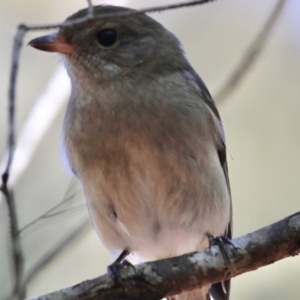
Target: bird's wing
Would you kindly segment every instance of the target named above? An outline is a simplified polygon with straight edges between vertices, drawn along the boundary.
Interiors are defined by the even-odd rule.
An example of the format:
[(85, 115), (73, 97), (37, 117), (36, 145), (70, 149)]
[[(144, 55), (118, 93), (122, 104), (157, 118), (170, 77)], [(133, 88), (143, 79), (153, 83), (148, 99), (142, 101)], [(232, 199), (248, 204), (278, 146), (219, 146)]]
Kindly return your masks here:
[[(228, 171), (226, 152), (225, 136), (224, 136), (223, 132), (220, 132), (221, 143), (219, 143), (218, 150), (217, 148), (220, 163), (223, 170), (227, 185), (228, 190), (230, 197), (230, 221), (224, 233), (230, 240), (232, 237), (232, 207), (231, 192), (229, 180)], [(208, 90), (203, 82), (196, 72), (193, 70), (190, 72), (193, 74), (196, 83), (200, 89), (202, 96), (201, 98), (211, 110), (216, 117), (221, 123), (221, 119), (219, 113), (213, 100)], [(223, 284), (220, 282), (212, 285), (210, 291), (211, 294), (215, 300), (228, 300), (230, 292), (230, 280), (226, 280)], [(224, 286), (226, 290), (226, 293), (223, 288)]]

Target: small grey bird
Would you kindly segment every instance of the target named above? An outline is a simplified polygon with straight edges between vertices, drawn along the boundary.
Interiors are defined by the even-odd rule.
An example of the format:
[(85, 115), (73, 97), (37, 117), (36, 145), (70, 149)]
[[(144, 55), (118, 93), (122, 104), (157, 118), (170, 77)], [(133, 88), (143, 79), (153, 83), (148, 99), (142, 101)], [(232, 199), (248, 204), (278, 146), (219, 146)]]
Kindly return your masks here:
[[(82, 185), (91, 221), (104, 246), (120, 261), (129, 253), (139, 262), (150, 261), (175, 256), (205, 248), (208, 244), (207, 233), (214, 236), (225, 235), (231, 238), (231, 200), (228, 176), (224, 133), (220, 117), (213, 100), (203, 82), (188, 62), (178, 39), (160, 24), (145, 14), (138, 14), (130, 16), (118, 16), (92, 20), (62, 28), (57, 33), (32, 40), (29, 44), (38, 49), (61, 54), (72, 83), (72, 91), (65, 117), (63, 131), (64, 150), (69, 166)], [(229, 281), (224, 292), (220, 283), (176, 296), (172, 299), (209, 300), (209, 292), (218, 300), (229, 299)], [(94, 14), (100, 16), (109, 13), (134, 12), (130, 9), (111, 6), (94, 6)], [(70, 16), (67, 21), (75, 20), (88, 14), (86, 8)]]

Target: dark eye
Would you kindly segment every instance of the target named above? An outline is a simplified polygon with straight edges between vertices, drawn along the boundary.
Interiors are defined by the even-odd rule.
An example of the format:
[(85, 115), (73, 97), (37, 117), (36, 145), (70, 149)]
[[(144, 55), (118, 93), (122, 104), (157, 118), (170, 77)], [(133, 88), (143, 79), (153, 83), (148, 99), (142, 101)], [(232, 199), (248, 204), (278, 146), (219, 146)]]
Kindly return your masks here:
[(100, 31), (97, 35), (97, 39), (100, 45), (104, 47), (110, 47), (114, 45), (116, 43), (117, 39), (117, 34), (115, 30), (111, 29), (107, 29)]

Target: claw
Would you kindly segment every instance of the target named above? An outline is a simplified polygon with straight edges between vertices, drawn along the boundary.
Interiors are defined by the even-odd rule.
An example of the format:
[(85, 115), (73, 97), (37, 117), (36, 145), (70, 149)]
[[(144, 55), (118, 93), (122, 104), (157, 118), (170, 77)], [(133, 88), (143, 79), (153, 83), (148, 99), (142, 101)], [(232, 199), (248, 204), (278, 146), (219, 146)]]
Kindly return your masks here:
[(226, 294), (228, 293), (226, 288), (225, 285), (225, 283), (223, 279), (220, 283), (221, 283), (222, 289), (225, 295)]
[(127, 260), (124, 260), (126, 256), (127, 256), (131, 253), (127, 250), (123, 250), (122, 252), (116, 260), (112, 264), (107, 267), (107, 272), (112, 279), (113, 279), (115, 283), (120, 283), (122, 280), (120, 274), (120, 269), (122, 269), (124, 267), (128, 267), (129, 265), (134, 268)]
[[(234, 245), (231, 239), (226, 236), (221, 236), (215, 237), (209, 233), (206, 233), (206, 235), (209, 241), (209, 245), (210, 249), (211, 247), (216, 245), (219, 246), (221, 254), (228, 264), (230, 263), (230, 260), (226, 251), (224, 245), (227, 244), (231, 245), (234, 249), (234, 250), (238, 251), (240, 249)], [(226, 289), (224, 290), (224, 285), (225, 284), (221, 283), (224, 291), (225, 293)]]

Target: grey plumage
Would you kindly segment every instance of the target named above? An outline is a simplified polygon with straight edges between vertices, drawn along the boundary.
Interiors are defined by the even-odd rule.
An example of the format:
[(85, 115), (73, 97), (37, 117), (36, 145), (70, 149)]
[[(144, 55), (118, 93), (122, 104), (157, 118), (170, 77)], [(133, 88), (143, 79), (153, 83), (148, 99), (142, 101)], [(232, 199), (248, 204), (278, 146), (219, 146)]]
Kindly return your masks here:
[[(65, 153), (71, 168), (82, 184), (92, 224), (103, 243), (112, 254), (118, 256), (125, 248), (139, 261), (155, 260), (201, 249), (208, 246), (207, 232), (215, 236), (225, 234), (231, 237), (231, 203), (226, 158), (224, 133), (217, 109), (205, 85), (186, 59), (180, 43), (175, 36), (151, 18), (143, 14), (130, 17), (117, 17), (101, 20), (89, 21), (83, 24), (62, 28), (57, 35), (56, 42), (65, 45), (56, 52), (61, 52), (72, 83), (72, 93), (66, 113), (63, 132)], [(118, 39), (112, 47), (102, 47), (96, 39), (98, 31), (111, 28), (117, 32)], [(205, 300), (209, 287), (204, 288), (177, 296), (173, 299)], [(96, 15), (129, 10), (125, 8), (108, 6), (95, 6)], [(217, 300), (229, 298), (217, 284), (213, 289)], [(87, 14), (85, 9), (67, 19), (72, 20)], [(53, 51), (48, 47), (44, 45), (43, 50)]]

